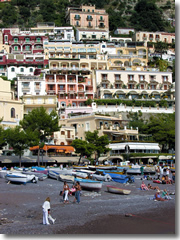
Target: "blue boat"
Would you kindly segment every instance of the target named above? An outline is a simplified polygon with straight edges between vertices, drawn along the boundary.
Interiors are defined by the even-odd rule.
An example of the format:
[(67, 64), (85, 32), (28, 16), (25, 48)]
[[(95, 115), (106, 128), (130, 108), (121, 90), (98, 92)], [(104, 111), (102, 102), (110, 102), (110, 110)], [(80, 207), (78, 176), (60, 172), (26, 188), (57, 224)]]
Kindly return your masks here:
[(129, 176), (120, 174), (112, 173), (108, 173), (111, 177), (113, 181), (121, 183), (125, 183), (130, 182), (130, 183), (134, 182), (134, 177), (133, 176)]

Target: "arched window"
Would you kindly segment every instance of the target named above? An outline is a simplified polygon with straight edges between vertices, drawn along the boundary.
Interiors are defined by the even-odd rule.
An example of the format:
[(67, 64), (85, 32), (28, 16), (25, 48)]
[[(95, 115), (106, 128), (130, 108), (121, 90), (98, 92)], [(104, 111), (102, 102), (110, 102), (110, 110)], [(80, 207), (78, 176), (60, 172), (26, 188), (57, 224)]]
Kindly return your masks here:
[(11, 108), (11, 118), (15, 118), (15, 109), (13, 108)]
[(61, 131), (61, 135), (65, 135), (65, 131)]
[(62, 141), (60, 145), (64, 145), (64, 141), (63, 143)]

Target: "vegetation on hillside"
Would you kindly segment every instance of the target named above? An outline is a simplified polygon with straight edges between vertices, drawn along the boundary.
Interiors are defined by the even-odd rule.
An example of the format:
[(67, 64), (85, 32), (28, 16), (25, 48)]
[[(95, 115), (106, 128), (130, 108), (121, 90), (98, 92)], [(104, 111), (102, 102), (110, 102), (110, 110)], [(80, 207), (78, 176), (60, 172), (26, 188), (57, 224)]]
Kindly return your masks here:
[[(96, 8), (102, 8), (106, 10), (109, 15), (109, 23), (110, 31), (112, 32), (118, 27), (132, 27), (137, 30), (158, 31), (169, 31), (173, 32), (175, 30), (166, 19), (169, 17), (175, 17), (175, 5), (174, 0), (169, 1), (149, 0), (106, 0), (102, 1), (96, 0), (79, 0), (81, 1), (74, 0), (70, 2), (67, 0), (13, 0), (10, 2), (0, 2), (0, 27), (10, 27), (13, 25), (18, 25), (22, 27), (35, 27), (37, 22), (55, 22), (55, 26), (63, 26), (67, 25), (65, 17), (66, 8), (72, 6), (79, 6), (82, 4), (91, 4), (96, 6)], [(169, 14), (164, 15), (165, 12)]]

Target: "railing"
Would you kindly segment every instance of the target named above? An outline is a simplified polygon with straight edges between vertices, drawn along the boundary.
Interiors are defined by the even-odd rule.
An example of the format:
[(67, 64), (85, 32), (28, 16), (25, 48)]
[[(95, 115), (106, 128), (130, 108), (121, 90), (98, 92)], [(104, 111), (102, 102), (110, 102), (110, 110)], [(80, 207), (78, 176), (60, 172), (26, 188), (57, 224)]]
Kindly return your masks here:
[(22, 91), (30, 91), (30, 87), (22, 87)]

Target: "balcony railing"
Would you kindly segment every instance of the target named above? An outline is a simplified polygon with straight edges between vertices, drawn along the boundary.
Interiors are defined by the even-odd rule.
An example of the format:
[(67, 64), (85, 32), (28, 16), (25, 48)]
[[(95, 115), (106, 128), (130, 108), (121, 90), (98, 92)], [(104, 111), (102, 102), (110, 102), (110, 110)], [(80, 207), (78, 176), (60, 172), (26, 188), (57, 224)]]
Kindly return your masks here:
[(86, 20), (88, 21), (92, 21), (94, 19), (91, 17), (87, 17)]
[(22, 91), (25, 92), (23, 91), (29, 92), (30, 91), (30, 87), (22, 87)]
[(105, 25), (101, 25), (100, 23), (99, 28), (105, 28)]

